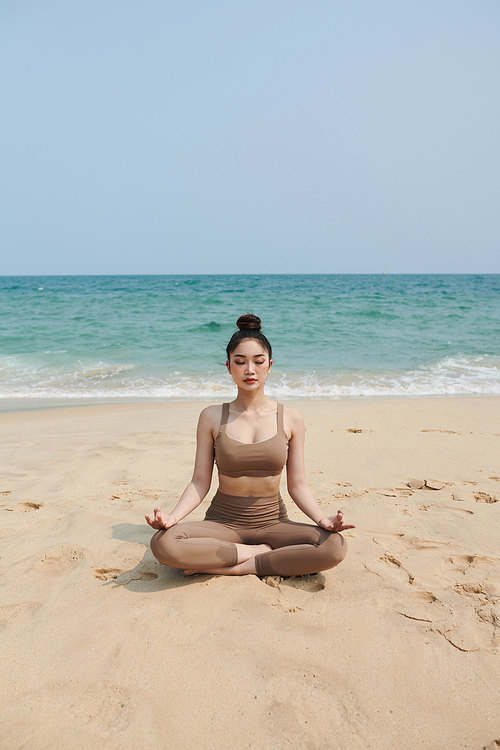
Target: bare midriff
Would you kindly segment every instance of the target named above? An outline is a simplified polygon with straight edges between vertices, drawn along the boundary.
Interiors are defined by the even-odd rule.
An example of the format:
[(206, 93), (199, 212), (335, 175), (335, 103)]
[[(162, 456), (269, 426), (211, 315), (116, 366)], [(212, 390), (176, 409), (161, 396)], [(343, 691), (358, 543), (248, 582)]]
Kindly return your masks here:
[(266, 497), (278, 494), (280, 485), (280, 475), (264, 477), (229, 477), (219, 473), (219, 489), (223, 494), (244, 497)]

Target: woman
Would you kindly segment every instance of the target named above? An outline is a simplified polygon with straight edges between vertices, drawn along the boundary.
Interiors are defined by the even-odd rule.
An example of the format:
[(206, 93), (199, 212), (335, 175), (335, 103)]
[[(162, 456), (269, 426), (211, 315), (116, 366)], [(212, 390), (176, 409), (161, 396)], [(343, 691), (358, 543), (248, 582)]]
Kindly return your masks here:
[[(252, 574), (289, 576), (311, 574), (334, 567), (342, 561), (347, 551), (346, 542), (339, 532), (354, 527), (344, 524), (341, 510), (335, 516), (325, 517), (306, 483), (304, 464), (304, 425), (301, 415), (296, 410), (271, 401), (264, 396), (264, 385), (272, 365), (272, 347), (262, 332), (259, 318), (248, 313), (237, 320), (238, 329), (228, 343), (226, 366), (238, 389), (237, 398), (229, 404), (210, 406), (202, 411), (198, 423), (196, 456), (193, 477), (174, 509), (167, 516), (157, 507), (153, 517), (145, 516), (148, 524), (159, 531), (151, 539), (152, 554), (164, 565), (183, 569), (184, 575), (199, 573), (230, 575)], [(287, 470), (287, 489), (295, 504), (313, 521), (315, 525), (290, 522), (279, 492), (280, 475), (285, 465)], [(219, 487), (203, 521), (179, 523), (200, 504), (210, 489), (214, 458), (219, 472)]]

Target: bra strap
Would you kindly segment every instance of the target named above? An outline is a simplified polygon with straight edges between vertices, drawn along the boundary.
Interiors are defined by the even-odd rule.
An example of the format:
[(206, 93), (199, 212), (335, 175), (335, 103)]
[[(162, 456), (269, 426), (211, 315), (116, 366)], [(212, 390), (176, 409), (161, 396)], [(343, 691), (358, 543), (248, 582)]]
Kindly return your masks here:
[(223, 403), (222, 408), (222, 413), (221, 422), (219, 430), (219, 432), (225, 432), (229, 414), (229, 403)]
[(277, 429), (278, 435), (280, 432), (284, 432), (284, 408), (283, 404), (279, 403), (277, 405)]

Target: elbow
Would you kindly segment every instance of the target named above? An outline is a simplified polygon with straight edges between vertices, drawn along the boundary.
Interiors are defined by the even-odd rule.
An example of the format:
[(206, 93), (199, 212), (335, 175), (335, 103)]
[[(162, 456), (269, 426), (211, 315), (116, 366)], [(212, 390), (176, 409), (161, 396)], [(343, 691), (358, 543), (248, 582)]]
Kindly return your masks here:
[(301, 490), (305, 488), (307, 489), (307, 483), (303, 480), (299, 480), (287, 479), (287, 490), (292, 500), (296, 494), (300, 494)]
[(193, 478), (191, 482), (195, 489), (200, 499), (200, 503), (208, 493), (211, 485), (210, 481), (203, 480), (201, 479)]

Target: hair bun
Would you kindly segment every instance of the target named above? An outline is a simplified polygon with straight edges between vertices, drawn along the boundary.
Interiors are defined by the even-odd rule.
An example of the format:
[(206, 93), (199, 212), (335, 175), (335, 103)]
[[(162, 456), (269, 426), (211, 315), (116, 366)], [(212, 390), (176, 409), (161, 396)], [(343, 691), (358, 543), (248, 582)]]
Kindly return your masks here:
[(237, 321), (237, 326), (240, 331), (253, 330), (261, 331), (261, 319), (253, 314), (247, 313), (247, 314), (239, 317)]

